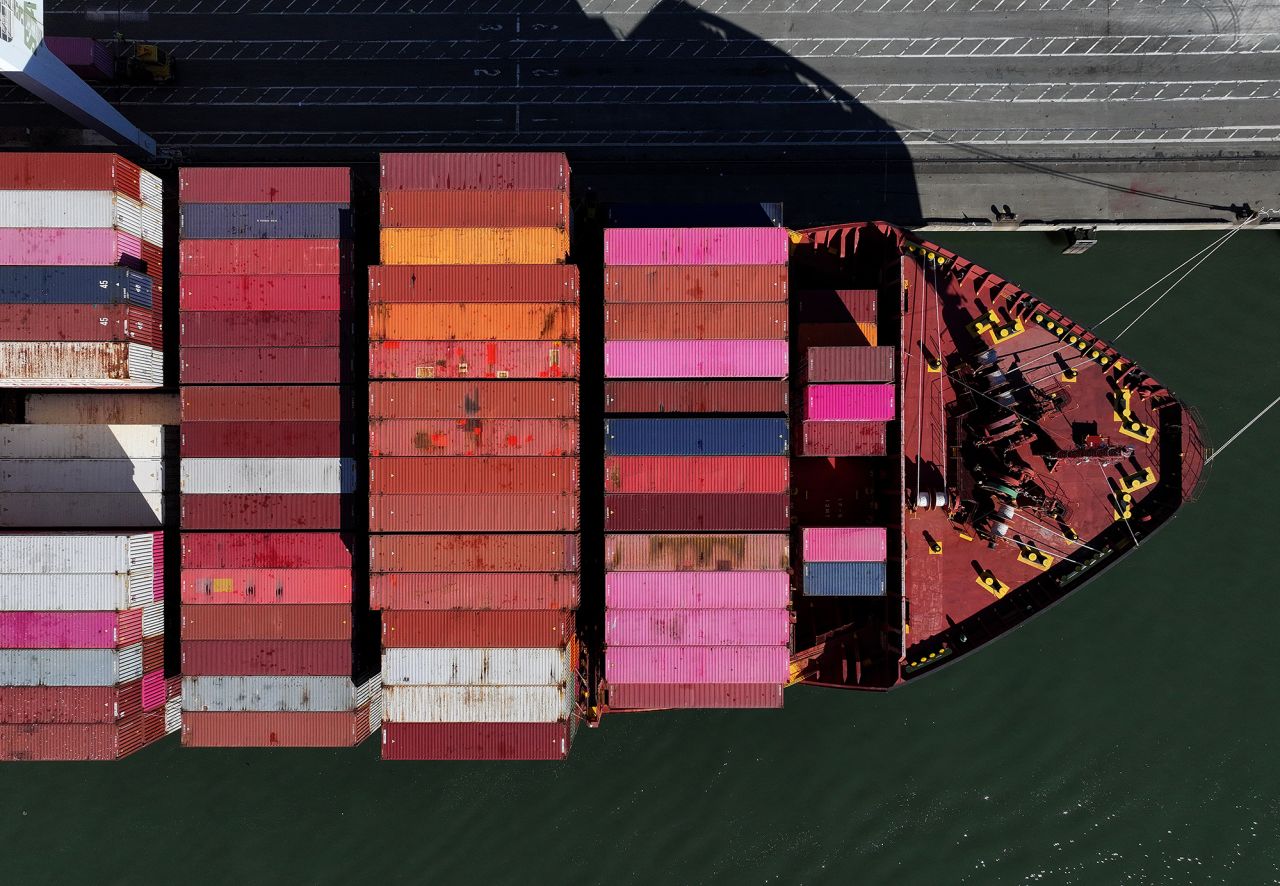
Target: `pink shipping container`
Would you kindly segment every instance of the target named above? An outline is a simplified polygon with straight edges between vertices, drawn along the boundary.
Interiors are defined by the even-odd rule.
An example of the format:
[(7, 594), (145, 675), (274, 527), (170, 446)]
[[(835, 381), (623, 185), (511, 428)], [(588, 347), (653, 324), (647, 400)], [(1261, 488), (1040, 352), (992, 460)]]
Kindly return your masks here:
[(350, 202), (351, 173), (348, 167), (220, 167), (216, 168), (183, 168), (179, 174), (179, 198), (184, 203), (329, 203), (346, 204)]
[(887, 555), (887, 529), (880, 527), (833, 528), (811, 528), (803, 528), (803, 554), (805, 562), (885, 562)]
[(533, 610), (542, 609), (567, 610), (576, 608), (579, 600), (579, 578), (576, 574), (531, 572), (517, 573), (491, 572), (487, 573), (376, 573), (371, 576), (370, 607), (376, 609), (412, 610), (467, 609)]
[(783, 571), (682, 572), (656, 572), (610, 572), (605, 575), (605, 602), (607, 610), (624, 609), (786, 609), (790, 600), (790, 574)]
[(120, 611), (20, 611), (0, 612), (0, 649), (105, 649), (140, 643), (143, 637), (143, 610), (140, 608)]
[(617, 609), (607, 612), (605, 622), (605, 643), (607, 647), (622, 646), (749, 646), (788, 645), (790, 638), (790, 616), (786, 609), (758, 609)]
[(613, 456), (605, 458), (605, 490), (616, 493), (688, 492), (726, 493), (745, 492), (783, 492), (789, 488), (789, 458), (785, 456)]
[(127, 258), (142, 259), (142, 243), (141, 238), (108, 228), (0, 228), (0, 265), (71, 265), (76, 266), (115, 265)]
[(779, 708), (783, 706), (783, 686), (775, 683), (759, 684), (723, 684), (719, 683), (697, 684), (689, 683), (661, 684), (620, 683), (608, 685), (608, 704), (610, 708), (621, 710), (689, 709), (698, 708), (749, 708), (756, 709)]
[(349, 284), (340, 275), (203, 275), (183, 274), (180, 288), (180, 311), (271, 311), (338, 310), (348, 302)]
[(606, 265), (786, 265), (789, 255), (789, 233), (784, 228), (616, 228), (606, 230), (604, 236), (604, 258)]
[(686, 340), (682, 341), (605, 341), (605, 378), (782, 378), (788, 375), (788, 342), (784, 340), (719, 340), (709, 341)]
[(215, 568), (211, 569), (183, 569), (181, 576), (181, 599), (184, 604), (217, 604), (240, 603), (275, 604), (280, 603), (343, 603), (352, 601), (352, 569)]
[(885, 422), (817, 421), (804, 421), (802, 427), (801, 455), (834, 457), (839, 456), (883, 456), (887, 454), (887, 428)]
[(564, 190), (568, 188), (570, 169), (564, 153), (542, 152), (508, 152), (466, 153), (432, 152), (428, 153), (385, 153), (381, 155), (381, 190)]
[(881, 422), (892, 421), (896, 416), (896, 406), (895, 387), (890, 384), (833, 384), (829, 385), (809, 385), (806, 390), (806, 420), (811, 421), (858, 421)]
[(786, 645), (771, 646), (721, 647), (677, 646), (617, 646), (607, 648), (605, 654), (605, 678), (611, 683), (769, 683), (785, 684), (789, 679), (790, 655)]
[(570, 419), (391, 419), (370, 421), (370, 456), (401, 456), (465, 455), (472, 456), (504, 455), (557, 456), (578, 454), (579, 440), (578, 422)]
[(369, 341), (369, 377), (376, 379), (489, 378), (529, 379), (548, 378), (575, 378), (578, 374), (578, 344), (574, 342), (544, 341)]

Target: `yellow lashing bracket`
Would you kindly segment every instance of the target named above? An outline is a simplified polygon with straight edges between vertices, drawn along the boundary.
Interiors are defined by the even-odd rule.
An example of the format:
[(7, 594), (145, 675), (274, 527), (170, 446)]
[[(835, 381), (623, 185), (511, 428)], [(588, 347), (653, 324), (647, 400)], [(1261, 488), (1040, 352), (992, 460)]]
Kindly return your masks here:
[(1018, 561), (1041, 571), (1046, 571), (1054, 564), (1055, 558), (1030, 545), (1019, 545), (1019, 552)]
[(1023, 332), (1025, 328), (1021, 320), (1014, 317), (1010, 322), (1005, 322), (998, 312), (990, 310), (983, 315), (971, 322), (967, 328), (972, 335), (979, 338), (986, 334), (989, 338), (993, 346), (1017, 336)]
[(975, 579), (976, 583), (998, 599), (1002, 599), (1009, 591), (1009, 587), (1002, 582), (989, 570), (983, 570)]
[(1112, 506), (1114, 519), (1117, 521), (1127, 520), (1131, 518), (1134, 504), (1133, 497), (1130, 493), (1126, 492), (1110, 495), (1110, 499)]
[(1132, 437), (1146, 443), (1150, 443), (1154, 439), (1155, 433), (1155, 428), (1138, 421), (1130, 415), (1121, 422), (1120, 432), (1125, 435)]
[(1153, 468), (1145, 467), (1120, 477), (1119, 483), (1121, 490), (1127, 492), (1133, 492), (1155, 483), (1157, 478)]

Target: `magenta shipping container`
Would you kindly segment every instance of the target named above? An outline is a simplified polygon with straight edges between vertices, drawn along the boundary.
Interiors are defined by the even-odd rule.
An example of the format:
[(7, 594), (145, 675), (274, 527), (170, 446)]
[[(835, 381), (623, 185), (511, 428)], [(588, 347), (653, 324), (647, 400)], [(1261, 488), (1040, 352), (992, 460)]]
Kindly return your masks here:
[(803, 554), (805, 562), (885, 562), (887, 555), (887, 529), (880, 527), (858, 527), (854, 528), (803, 528)]
[(895, 390), (892, 384), (834, 384), (830, 385), (809, 385), (806, 392), (806, 419), (812, 421), (859, 421), (882, 422), (892, 421), (895, 417)]
[(788, 342), (784, 340), (682, 340), (678, 341), (611, 341), (605, 343), (605, 378), (782, 378), (788, 374)]
[(110, 228), (0, 228), (0, 265), (69, 265), (73, 266), (116, 265), (125, 257), (140, 259), (142, 254), (142, 241), (137, 237)]
[(606, 609), (784, 609), (790, 601), (790, 573), (778, 571), (691, 572), (610, 572), (605, 575)]
[(787, 609), (638, 609), (612, 610), (607, 613), (605, 623), (605, 646), (760, 646), (788, 644), (790, 637), (790, 617)]
[(618, 228), (606, 230), (604, 236), (604, 259), (606, 265), (782, 265), (788, 262), (789, 234), (784, 228)]
[(142, 624), (143, 610), (139, 608), (121, 611), (20, 611), (0, 612), (0, 649), (100, 649), (115, 648), (142, 641)]
[(678, 646), (616, 646), (607, 648), (605, 656), (605, 675), (608, 682), (627, 683), (785, 683), (789, 680), (789, 649), (783, 645), (770, 646), (718, 647)]

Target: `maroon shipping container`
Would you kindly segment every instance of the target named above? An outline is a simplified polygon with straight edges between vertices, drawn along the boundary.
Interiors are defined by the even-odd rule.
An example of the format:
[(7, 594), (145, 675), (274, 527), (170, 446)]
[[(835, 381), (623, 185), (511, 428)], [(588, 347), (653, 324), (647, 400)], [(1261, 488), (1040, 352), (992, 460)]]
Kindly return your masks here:
[(579, 540), (577, 536), (552, 534), (474, 535), (452, 533), (432, 535), (383, 535), (370, 537), (370, 568), (373, 573), (444, 572), (577, 572), (580, 566)]
[(807, 380), (812, 383), (839, 382), (891, 382), (895, 380), (896, 349), (891, 347), (811, 347), (806, 352)]
[(568, 721), (549, 723), (384, 723), (382, 730), (382, 760), (560, 760), (567, 756), (571, 738), (571, 727)]
[(351, 375), (350, 357), (337, 347), (235, 347), (200, 348), (182, 347), (180, 379), (182, 385), (207, 384), (337, 384), (349, 379)]
[(369, 342), (369, 377), (380, 379), (508, 378), (513, 379), (576, 378), (579, 370), (579, 346), (577, 342), (492, 340), (488, 341), (384, 341)]
[(577, 495), (536, 494), (435, 494), (375, 495), (370, 497), (370, 530), (374, 532), (572, 532), (578, 529), (579, 512)]
[(161, 318), (154, 310), (130, 305), (33, 304), (1, 304), (0, 309), (0, 338), (6, 341), (99, 342), (136, 342), (158, 348), (162, 346)]
[(366, 740), (371, 733), (370, 707), (366, 705), (354, 711), (332, 712), (242, 712), (183, 711), (182, 745), (186, 747), (353, 747)]
[(571, 613), (549, 610), (523, 611), (475, 611), (457, 610), (435, 611), (391, 611), (383, 611), (382, 620), (383, 646), (398, 648), (415, 648), (564, 647), (574, 635), (574, 619)]
[(79, 152), (6, 152), (0, 154), (0, 190), (112, 190), (138, 201), (142, 200), (140, 186), (141, 168), (115, 154)]
[(788, 384), (786, 380), (653, 381), (648, 380), (607, 381), (605, 385), (605, 411), (612, 414), (625, 413), (786, 413), (788, 409)]
[(164, 638), (161, 634), (157, 636), (143, 638), (142, 645), (144, 675), (163, 671), (164, 665)]
[(353, 654), (351, 640), (209, 640), (189, 641), (184, 638), (182, 645), (182, 673), (186, 676), (252, 675), (257, 676), (283, 675), (296, 676), (349, 676), (352, 670)]
[(877, 305), (878, 293), (873, 289), (852, 290), (805, 290), (796, 292), (797, 315), (804, 323), (861, 323), (876, 324), (878, 315)]
[(337, 310), (349, 306), (349, 281), (338, 275), (187, 275), (182, 276), (180, 291), (180, 310), (187, 311), (308, 311)]
[(181, 526), (183, 530), (250, 529), (275, 530), (335, 530), (341, 528), (351, 512), (350, 496), (338, 494), (268, 494), (250, 495), (186, 494), (181, 497)]
[(783, 303), (726, 302), (703, 304), (667, 303), (630, 303), (605, 305), (605, 340), (648, 340), (785, 339), (787, 335), (787, 305)]
[(874, 345), (867, 333), (875, 330), (874, 325), (866, 324), (864, 328), (854, 324), (841, 322), (842, 323), (800, 323), (796, 325), (794, 339), (802, 353), (814, 347), (862, 347)]
[(622, 710), (641, 710), (699, 708), (782, 708), (784, 686), (777, 684), (727, 684), (713, 683), (703, 684), (675, 683), (671, 684), (609, 684), (608, 689), (608, 704), (610, 708)]
[(704, 302), (786, 302), (788, 297), (788, 269), (785, 265), (716, 265), (682, 266), (653, 265), (611, 266), (605, 268), (605, 303), (640, 302), (669, 302), (682, 304)]
[(369, 464), (369, 490), (372, 495), (390, 494), (487, 493), (551, 493), (566, 495), (579, 491), (578, 459), (570, 457), (444, 457), (426, 458), (372, 457)]
[(336, 239), (295, 239), (251, 240), (243, 239), (197, 240), (187, 239), (180, 242), (179, 250), (181, 274), (198, 275), (338, 275), (351, 269), (350, 244)]
[(293, 421), (318, 422), (335, 422), (343, 419), (344, 407), (351, 408), (354, 400), (348, 391), (333, 386), (250, 386), (184, 387), (181, 392), (182, 423), (207, 421), (264, 422)]
[(185, 422), (181, 429), (181, 456), (187, 458), (212, 457), (335, 457), (352, 454), (355, 450), (355, 433), (340, 422), (301, 422), (297, 421), (249, 422), (228, 421), (224, 422)]
[(369, 267), (369, 304), (390, 303), (537, 302), (562, 303), (577, 303), (579, 299), (579, 275), (576, 265), (384, 265)]
[[(120, 759), (146, 746), (147, 740), (145, 721), (151, 716), (146, 714), (137, 714), (129, 718), (108, 724), (48, 724), (0, 725), (0, 761), (79, 761)], [(162, 725), (164, 712), (158, 712)]]
[(331, 203), (346, 204), (350, 203), (351, 175), (348, 167), (221, 167), (217, 168), (182, 168), (179, 173), (179, 198), (184, 204), (214, 203)]
[(679, 493), (657, 494), (612, 494), (606, 496), (605, 530), (609, 532), (730, 531), (784, 531), (789, 529), (789, 493)]
[(409, 419), (405, 420), (379, 420), (370, 422), (370, 455), (419, 456), (479, 456), (502, 455), (551, 456), (577, 455), (579, 447), (579, 423), (572, 419)]
[(380, 195), (380, 220), (382, 228), (410, 227), (441, 228), (484, 227), (500, 228), (519, 227), (551, 227), (564, 229), (568, 226), (570, 207), (567, 189), (545, 190), (489, 191), (425, 190), (383, 190)]
[(369, 386), (369, 419), (445, 418), (577, 418), (579, 413), (578, 384), (573, 381), (538, 380), (534, 381), (463, 381), (459, 380), (428, 384), (410, 381), (371, 382)]
[(370, 607), (376, 609), (401, 610), (487, 610), (571, 610), (578, 606), (581, 582), (576, 574), (548, 572), (399, 573), (376, 573), (371, 576)]
[(110, 723), (140, 713), (142, 709), (142, 680), (138, 679), (118, 686), (71, 687), (61, 686), (44, 686), (0, 687), (0, 723), (25, 724), (48, 723)]
[(524, 190), (568, 190), (569, 164), (564, 153), (540, 152), (510, 152), (462, 153), (432, 152), (428, 153), (385, 153), (381, 155), (381, 190), (509, 191)]
[(337, 347), (345, 327), (338, 311), (307, 310), (303, 311), (217, 311), (183, 312), (180, 317), (180, 346), (184, 348), (205, 347)]
[(350, 641), (352, 634), (352, 607), (344, 604), (268, 604), (251, 606), (230, 605), (222, 606), (187, 606), (182, 608), (181, 635), (183, 642), (198, 640), (282, 640), (291, 641), (314, 640)]
[(803, 421), (800, 454), (806, 456), (882, 456), (887, 454), (887, 424), (881, 422), (826, 421)]
[(336, 533), (181, 533), (182, 568), (350, 568), (352, 564), (351, 541), (346, 537)]

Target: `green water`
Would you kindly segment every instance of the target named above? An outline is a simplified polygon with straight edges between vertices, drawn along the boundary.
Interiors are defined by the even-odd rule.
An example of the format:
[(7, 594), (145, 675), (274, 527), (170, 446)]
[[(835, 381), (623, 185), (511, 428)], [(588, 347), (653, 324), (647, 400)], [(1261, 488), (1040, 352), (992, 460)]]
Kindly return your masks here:
[[(1119, 566), (1042, 617), (950, 669), (886, 696), (797, 688), (777, 712), (692, 712), (608, 717), (600, 730), (584, 730), (565, 764), (380, 764), (376, 739), (352, 751), (182, 751), (175, 737), (122, 763), (0, 765), (0, 883), (265, 883), (392, 882), (459, 883), (1259, 884), (1280, 882), (1280, 712), (1275, 685), (1280, 583), (1275, 579), (1280, 406), (1215, 461), (1204, 496)], [(1280, 235), (1242, 232), (1205, 263), (1120, 341), (1120, 347), (1203, 412), (1210, 440), (1220, 443), (1280, 393)], [(1042, 234), (974, 234), (937, 237), (940, 241), (1030, 289), (1085, 323), (1095, 321), (1218, 235), (1108, 234), (1084, 256), (1066, 257)]]

